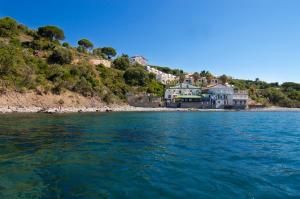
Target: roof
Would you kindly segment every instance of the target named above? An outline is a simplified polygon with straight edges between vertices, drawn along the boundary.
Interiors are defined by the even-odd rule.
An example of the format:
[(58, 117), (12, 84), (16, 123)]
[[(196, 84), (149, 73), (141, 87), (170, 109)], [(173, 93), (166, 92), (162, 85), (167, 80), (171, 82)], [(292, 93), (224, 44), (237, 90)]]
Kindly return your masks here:
[(139, 57), (143, 59), (148, 61), (146, 58), (140, 55), (134, 55), (136, 56), (132, 56), (131, 58), (135, 58)]
[(174, 98), (188, 98), (197, 99), (201, 99), (202, 97), (203, 96), (193, 95), (179, 95)]

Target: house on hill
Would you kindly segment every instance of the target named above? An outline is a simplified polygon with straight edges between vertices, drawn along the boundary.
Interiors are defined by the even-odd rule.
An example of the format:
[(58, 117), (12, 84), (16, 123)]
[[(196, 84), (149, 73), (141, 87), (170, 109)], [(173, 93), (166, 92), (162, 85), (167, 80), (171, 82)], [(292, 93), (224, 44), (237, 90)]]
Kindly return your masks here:
[(144, 57), (139, 55), (135, 55), (137, 56), (132, 56), (130, 59), (131, 62), (134, 63), (135, 63), (145, 66), (148, 64), (148, 60)]

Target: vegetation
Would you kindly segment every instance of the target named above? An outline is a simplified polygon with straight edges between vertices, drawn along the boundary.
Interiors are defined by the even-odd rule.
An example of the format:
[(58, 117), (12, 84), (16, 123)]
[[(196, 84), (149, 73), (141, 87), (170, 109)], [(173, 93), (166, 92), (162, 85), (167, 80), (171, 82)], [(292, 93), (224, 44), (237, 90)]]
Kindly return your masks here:
[(125, 70), (129, 68), (131, 66), (130, 61), (128, 55), (123, 55), (121, 56), (116, 58), (113, 62), (113, 67), (120, 70)]
[[(43, 93), (51, 92), (55, 94), (59, 94), (67, 90), (79, 93), (85, 96), (98, 96), (108, 103), (112, 103), (124, 101), (127, 93), (149, 93), (154, 95), (163, 96), (165, 86), (157, 82), (155, 74), (147, 72), (144, 67), (138, 64), (132, 64), (129, 59), (128, 55), (122, 55), (114, 58), (117, 54), (115, 49), (111, 47), (96, 48), (91, 52), (93, 45), (88, 39), (83, 39), (78, 42), (79, 46), (76, 48), (65, 42), (61, 44), (61, 41), (65, 39), (64, 31), (56, 26), (44, 26), (37, 29), (39, 30), (33, 30), (19, 23), (15, 20), (8, 17), (0, 19), (0, 93), (10, 90), (21, 92), (32, 91)], [(300, 83), (286, 82), (282, 84), (274, 83), (267, 83), (258, 79), (258, 77), (255, 81), (249, 80), (232, 79), (225, 75), (218, 78), (224, 83), (234, 84), (237, 89), (248, 89), (250, 97), (254, 100), (263, 104), (290, 107), (300, 107)], [(171, 69), (167, 67), (152, 66), (166, 73), (176, 75), (183, 79), (185, 72), (179, 69)], [(89, 59), (99, 59), (99, 58), (111, 60), (112, 64), (112, 68), (107, 68), (101, 64), (97, 66), (89, 64)], [(214, 77), (208, 70), (192, 74), (195, 79), (206, 77), (209, 81)]]
[[(126, 93), (150, 93), (163, 96), (164, 86), (155, 80), (155, 76), (150, 75), (141, 65), (131, 64), (127, 55), (122, 55), (111, 61), (114, 68), (107, 68), (102, 65), (97, 66), (89, 64), (88, 59), (98, 59), (98, 57), (109, 60), (113, 58), (117, 54), (115, 48), (109, 47), (95, 48), (92, 53), (90, 51), (94, 46), (89, 40), (85, 39), (78, 41), (79, 46), (75, 48), (65, 41), (62, 45), (59, 41), (65, 38), (64, 31), (54, 26), (44, 26), (37, 29), (39, 30), (32, 30), (10, 18), (7, 17), (0, 19), (0, 92), (5, 91), (12, 90), (20, 92), (35, 91), (41, 94), (51, 92), (55, 94), (59, 94), (67, 90), (79, 93), (85, 96), (98, 96), (108, 103), (115, 103), (126, 100)], [(74, 63), (73, 60), (79, 60)]]
[(248, 80), (228, 79), (229, 83), (235, 85), (237, 88), (242, 89), (248, 89), (249, 93), (249, 95), (252, 99), (265, 105), (274, 105), (286, 107), (300, 107), (300, 83), (286, 82), (282, 84), (281, 85), (276, 82), (274, 83), (269, 83), (262, 81), (261, 82), (258, 78), (254, 81), (250, 80)]
[(42, 37), (49, 38), (47, 39), (54, 40), (64, 40), (65, 38), (63, 30), (62, 30), (59, 28), (55, 26), (45, 26), (38, 28), (38, 29), (37, 33)]
[(183, 70), (177, 69), (172, 69), (168, 67), (156, 66), (152, 66), (150, 67), (156, 68), (156, 69), (161, 71), (165, 73), (171, 74), (179, 76), (182, 74), (184, 74)]
[(93, 43), (87, 39), (82, 39), (78, 41), (78, 45), (82, 47), (86, 50), (89, 50), (93, 48)]

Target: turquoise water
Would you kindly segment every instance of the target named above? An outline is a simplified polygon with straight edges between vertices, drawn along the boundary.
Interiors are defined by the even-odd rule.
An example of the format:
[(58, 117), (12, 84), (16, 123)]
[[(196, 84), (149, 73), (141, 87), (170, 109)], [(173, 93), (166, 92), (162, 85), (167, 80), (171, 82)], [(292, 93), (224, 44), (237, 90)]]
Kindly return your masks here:
[(37, 114), (0, 115), (0, 199), (39, 198), (47, 199), (60, 198), (98, 198), (206, 198), (250, 198), (300, 198), (300, 112), (224, 112), (220, 113), (186, 112), (170, 113), (107, 113), (55, 115)]

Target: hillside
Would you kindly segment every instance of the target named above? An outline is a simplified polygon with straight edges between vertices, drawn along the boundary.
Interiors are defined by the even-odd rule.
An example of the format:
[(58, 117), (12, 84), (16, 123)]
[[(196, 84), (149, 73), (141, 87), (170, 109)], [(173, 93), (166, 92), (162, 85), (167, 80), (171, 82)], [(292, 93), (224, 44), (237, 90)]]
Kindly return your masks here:
[[(54, 94), (59, 95), (67, 91), (80, 94), (85, 97), (97, 97), (102, 101), (108, 103), (121, 103), (125, 102), (127, 92), (135, 93), (146, 92), (156, 95), (162, 95), (164, 87), (160, 84), (144, 70), (144, 66), (130, 63), (128, 55), (122, 55), (115, 58), (116, 50), (110, 47), (94, 48), (92, 42), (86, 39), (78, 40), (78, 47), (73, 47), (66, 42), (62, 42), (65, 38), (64, 32), (60, 28), (53, 26), (47, 26), (41, 27), (37, 30), (33, 30), (17, 22), (11, 18), (2, 18), (0, 21), (0, 93), (3, 94), (10, 91), (24, 93), (33, 91), (40, 95)], [(100, 63), (109, 63), (110, 68), (102, 64)]]
[[(57, 106), (74, 106), (73, 101), (68, 98), (74, 97), (77, 104), (84, 106), (91, 106), (96, 99), (98, 106), (105, 103), (112, 104), (119, 104), (126, 103), (126, 93), (147, 93), (162, 97), (166, 86), (158, 82), (153, 74), (147, 72), (142, 65), (135, 63), (131, 63), (128, 55), (121, 55), (117, 56), (116, 50), (111, 47), (95, 47), (92, 42), (84, 38), (78, 41), (78, 46), (72, 46), (64, 41), (66, 37), (63, 30), (55, 26), (43, 26), (35, 30), (31, 29), (11, 18), (7, 17), (0, 19), (0, 106), (5, 106), (14, 105), (7, 96), (30, 96), (27, 102), (20, 100), (14, 103), (21, 103), (25, 106), (35, 106), (35, 99), (39, 99), (46, 107)], [(240, 89), (248, 89), (250, 97), (255, 101), (267, 105), (273, 105), (287, 107), (300, 107), (300, 84), (296, 83), (288, 82), (281, 85), (277, 83), (268, 83), (258, 80), (253, 81), (235, 79), (224, 75), (218, 78), (223, 82), (227, 82)], [(185, 73), (181, 70), (166, 67), (152, 66), (166, 73), (177, 75), (182, 79)], [(209, 78), (214, 76), (207, 71), (203, 71), (199, 73), (194, 73), (195, 76), (205, 76)], [(53, 100), (50, 102), (42, 102), (46, 100)], [(44, 97), (31, 97), (34, 95)]]

